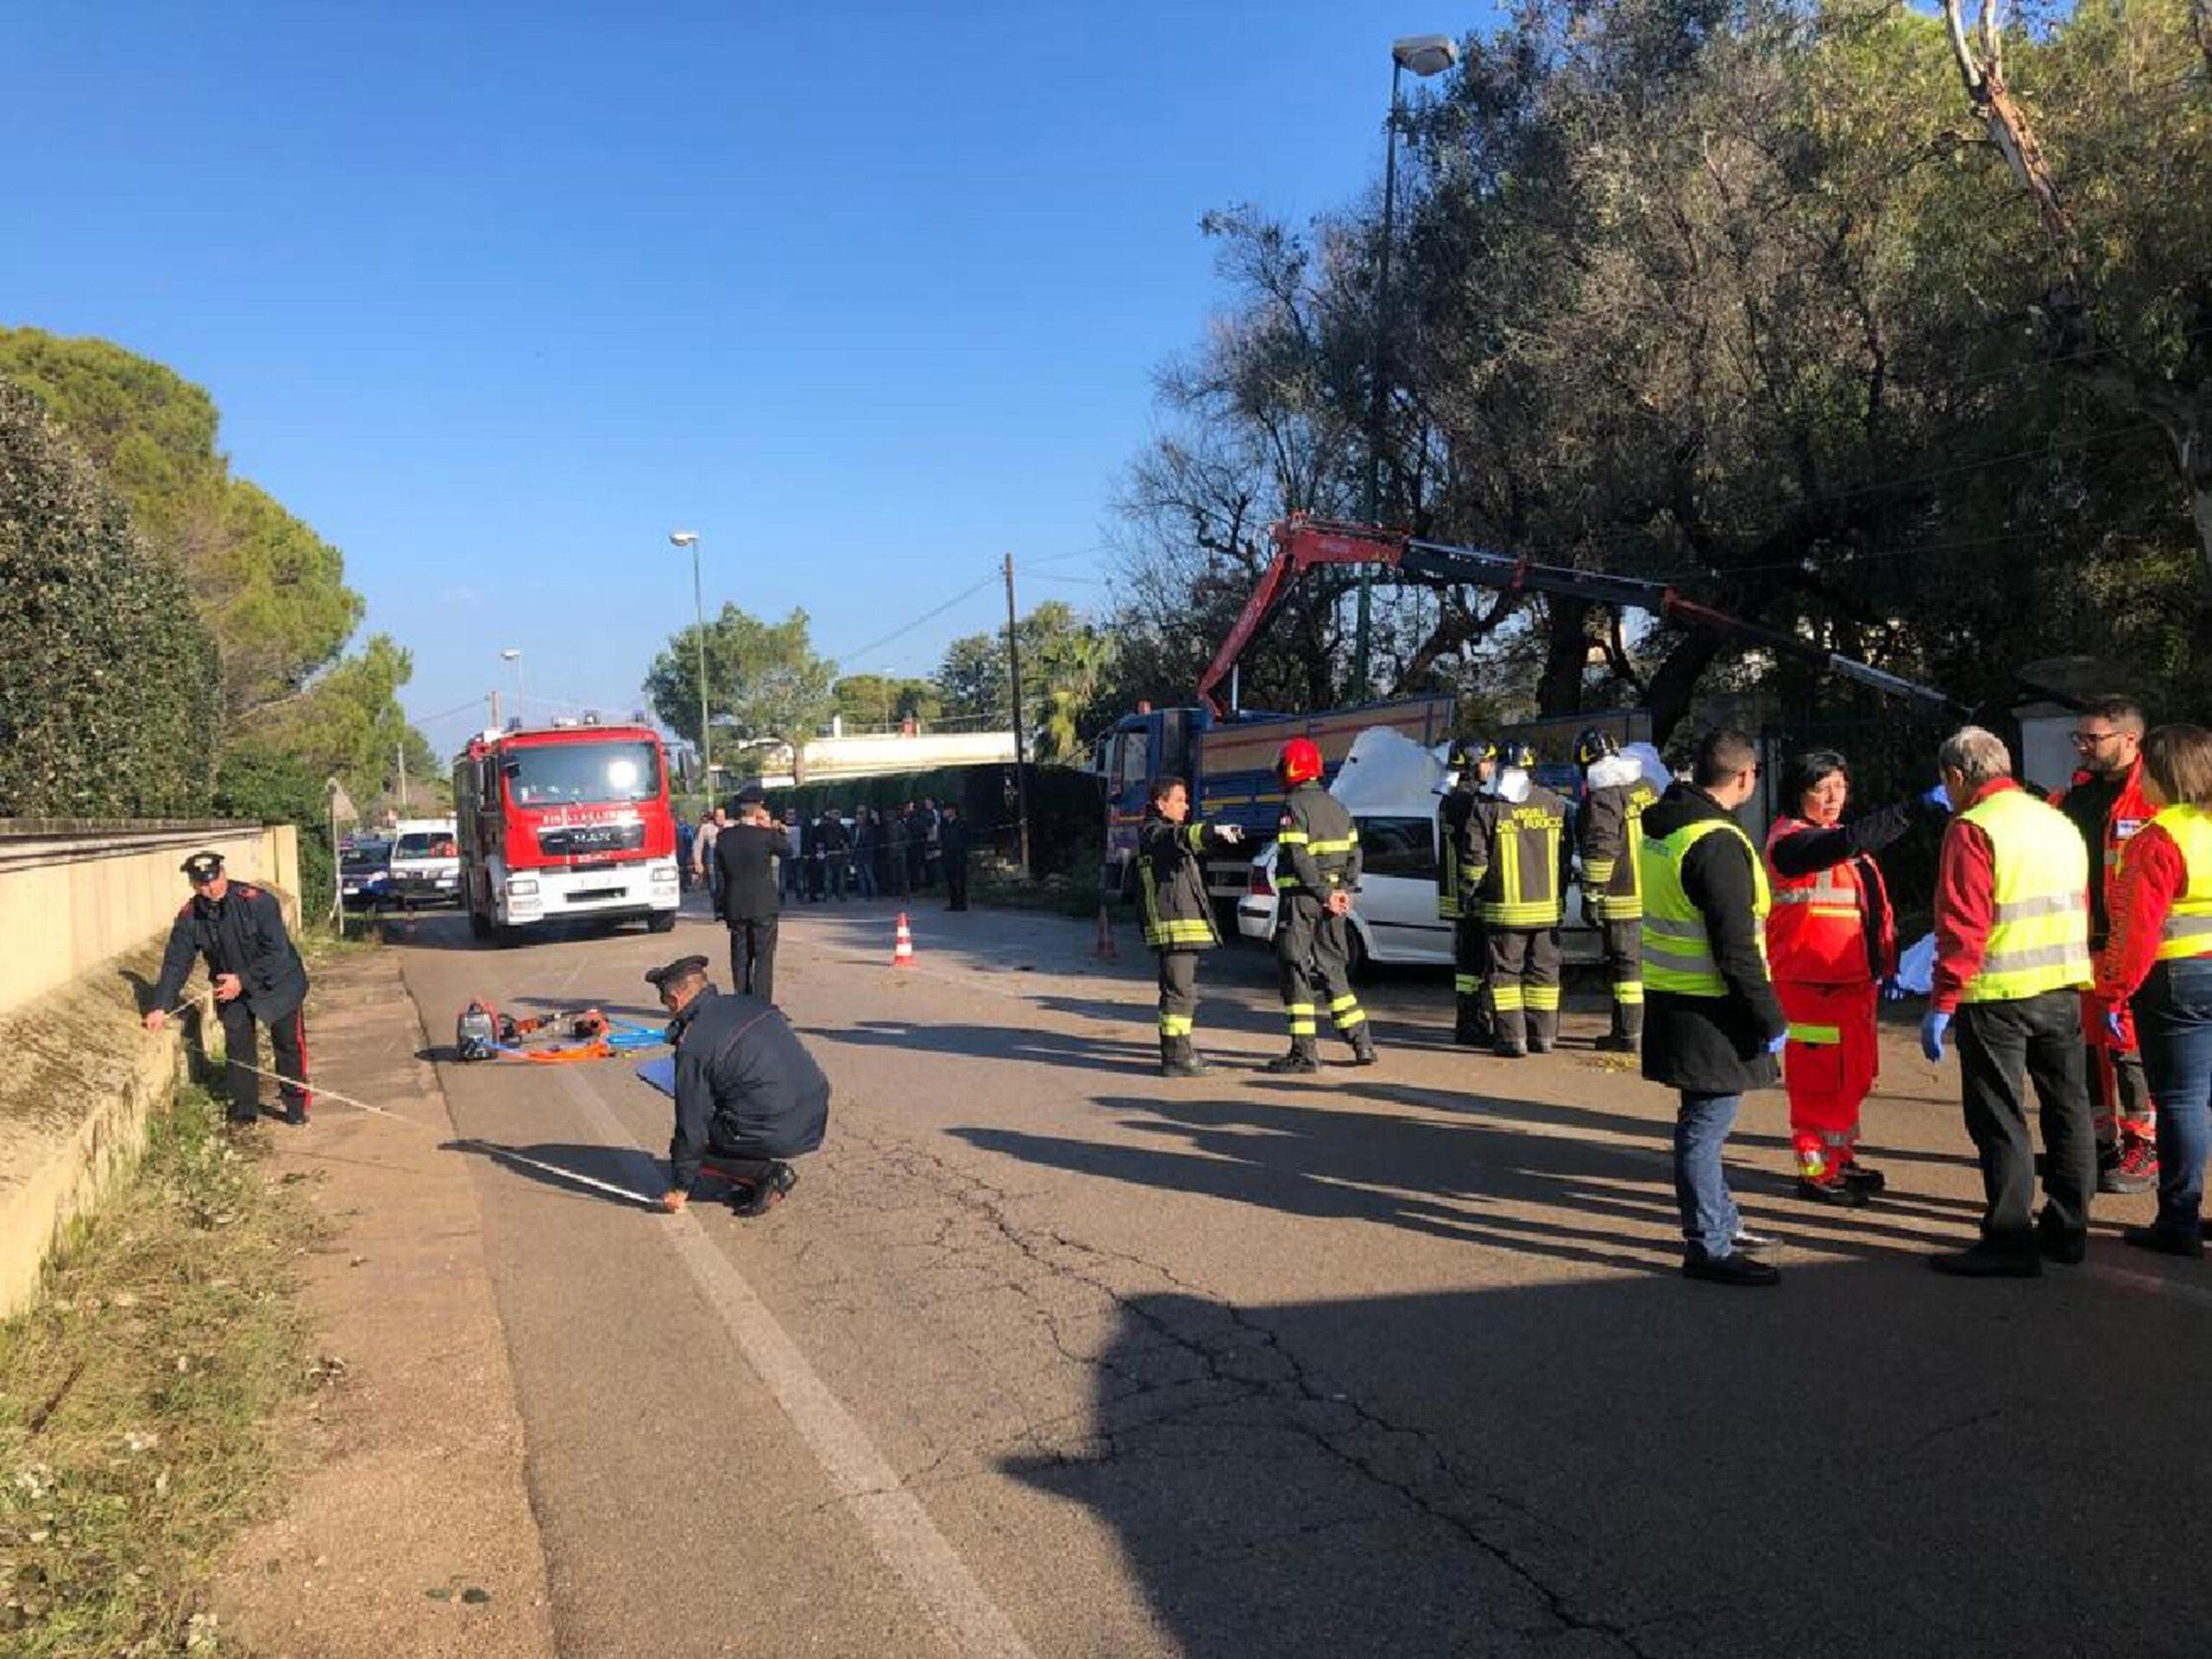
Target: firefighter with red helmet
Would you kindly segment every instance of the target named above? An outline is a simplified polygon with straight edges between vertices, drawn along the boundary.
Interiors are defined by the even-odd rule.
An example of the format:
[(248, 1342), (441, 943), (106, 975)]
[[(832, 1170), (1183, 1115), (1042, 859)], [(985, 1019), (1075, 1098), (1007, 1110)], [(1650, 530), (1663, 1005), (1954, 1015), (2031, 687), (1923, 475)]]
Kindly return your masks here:
[(1363, 868), (1357, 827), (1346, 808), (1320, 785), (1323, 764), (1317, 745), (1302, 736), (1284, 744), (1275, 770), (1286, 793), (1277, 834), (1278, 924), (1274, 939), (1283, 1001), (1290, 1027), (1291, 1048), (1265, 1068), (1273, 1072), (1318, 1072), (1318, 1015), (1324, 998), (1337, 1032), (1351, 1046), (1357, 1064), (1373, 1064), (1377, 1055), (1366, 1015), (1349, 987), (1350, 913)]
[[(2089, 946), (2093, 954), (2102, 952), (2109, 940), (2113, 898), (2117, 887), (2123, 848), (2156, 814), (2144, 793), (2141, 744), (2145, 729), (2145, 711), (2129, 698), (2113, 696), (2093, 700), (2076, 715), (2073, 741), (2078, 763), (2069, 788), (2054, 795), (2051, 801), (2074, 824), (2090, 850)], [(2157, 1185), (2156, 1114), (2130, 1012), (2123, 1003), (2116, 1027), (2098, 1017), (2101, 1008), (2085, 995), (2083, 1008), (2101, 1192), (2120, 1193), (2142, 1192)]]

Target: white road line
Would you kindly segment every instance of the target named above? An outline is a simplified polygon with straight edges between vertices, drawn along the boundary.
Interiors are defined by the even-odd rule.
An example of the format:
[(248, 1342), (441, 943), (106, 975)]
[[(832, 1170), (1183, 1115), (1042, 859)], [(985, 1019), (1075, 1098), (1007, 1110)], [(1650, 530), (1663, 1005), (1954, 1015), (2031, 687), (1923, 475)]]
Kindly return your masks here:
[[(666, 1221), (675, 1253), (721, 1319), (752, 1368), (778, 1402), (885, 1565), (901, 1580), (933, 1622), (948, 1651), (964, 1659), (1034, 1659), (1031, 1649), (855, 1420), (825, 1385), (736, 1268), (709, 1238), (697, 1216), (688, 1211)], [(556, 1074), (594, 1131), (607, 1143), (646, 1151), (609, 1107), (573, 1068)]]
[(2205, 1306), (2212, 1306), (2212, 1289), (2157, 1275), (2113, 1267), (2099, 1261), (2086, 1264), (2088, 1274), (2102, 1281), (2160, 1295), (2175, 1297)]

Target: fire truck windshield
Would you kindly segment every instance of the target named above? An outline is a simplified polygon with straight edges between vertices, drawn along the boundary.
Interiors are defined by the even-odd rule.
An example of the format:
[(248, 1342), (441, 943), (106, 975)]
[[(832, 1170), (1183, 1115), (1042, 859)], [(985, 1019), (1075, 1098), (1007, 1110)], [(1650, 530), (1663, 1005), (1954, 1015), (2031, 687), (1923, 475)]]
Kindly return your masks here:
[(504, 767), (511, 797), (518, 806), (537, 806), (643, 802), (658, 798), (661, 785), (656, 747), (649, 742), (609, 741), (603, 742), (559, 742), (524, 747), (512, 751)]

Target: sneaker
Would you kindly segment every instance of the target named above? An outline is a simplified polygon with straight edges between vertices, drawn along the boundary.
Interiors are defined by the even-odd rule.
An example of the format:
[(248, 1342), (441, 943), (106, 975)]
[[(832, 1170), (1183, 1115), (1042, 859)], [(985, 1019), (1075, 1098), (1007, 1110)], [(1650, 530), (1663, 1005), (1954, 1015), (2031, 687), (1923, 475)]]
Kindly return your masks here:
[(1295, 1050), (1267, 1062), (1262, 1070), (1267, 1072), (1279, 1074), (1315, 1074), (1321, 1070), (1316, 1057)]
[(1732, 1252), (1726, 1256), (1713, 1257), (1699, 1253), (1686, 1256), (1681, 1268), (1683, 1276), (1695, 1281), (1732, 1286), (1752, 1287), (1770, 1286), (1778, 1282), (1779, 1272), (1774, 1266), (1752, 1260), (1740, 1252)]
[(1842, 1180), (1848, 1185), (1871, 1197), (1884, 1192), (1886, 1188), (1886, 1178), (1883, 1173), (1860, 1165), (1853, 1161), (1844, 1166), (1840, 1173)]
[(2126, 1146), (2117, 1160), (2108, 1167), (2101, 1166), (2098, 1179), (2098, 1192), (2109, 1194), (2133, 1194), (2155, 1188), (2158, 1179), (2158, 1160), (2154, 1145), (2136, 1140)]
[(2150, 1225), (2132, 1225), (2123, 1229), (2122, 1240), (2127, 1245), (2151, 1252), (2191, 1259), (2202, 1259), (2205, 1253), (2202, 1237), (2154, 1224)]
[(2044, 1258), (2037, 1249), (1994, 1248), (1984, 1243), (1960, 1251), (1936, 1255), (1927, 1259), (1929, 1269), (1946, 1275), (1976, 1278), (1998, 1277), (2025, 1278), (2041, 1276)]
[(1847, 1178), (1840, 1176), (1833, 1180), (1817, 1180), (1800, 1176), (1796, 1184), (1796, 1195), (1802, 1199), (1837, 1207), (1864, 1207), (1868, 1202), (1869, 1192), (1850, 1184)]
[(757, 1185), (744, 1188), (732, 1197), (732, 1211), (739, 1217), (751, 1218), (764, 1215), (784, 1199), (797, 1184), (797, 1173), (789, 1164), (778, 1161), (771, 1164), (769, 1170)]

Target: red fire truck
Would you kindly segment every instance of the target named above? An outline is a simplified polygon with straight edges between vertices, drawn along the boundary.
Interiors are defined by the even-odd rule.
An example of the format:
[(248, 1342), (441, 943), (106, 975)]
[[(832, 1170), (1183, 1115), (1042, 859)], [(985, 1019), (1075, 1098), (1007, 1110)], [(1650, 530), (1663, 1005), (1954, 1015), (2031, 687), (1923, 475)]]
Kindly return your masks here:
[(643, 726), (600, 726), (586, 721), (484, 733), (471, 741), (454, 765), (454, 794), (460, 842), (461, 900), (476, 938), (510, 940), (524, 929), (569, 917), (614, 920), (642, 918), (655, 933), (673, 929), (680, 896), (664, 750), (657, 734)]

